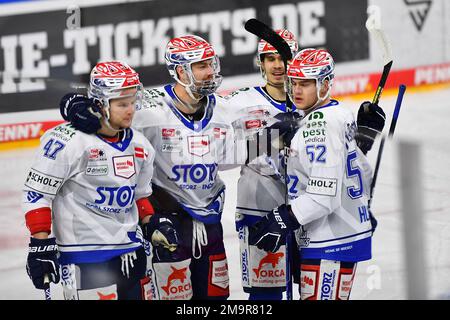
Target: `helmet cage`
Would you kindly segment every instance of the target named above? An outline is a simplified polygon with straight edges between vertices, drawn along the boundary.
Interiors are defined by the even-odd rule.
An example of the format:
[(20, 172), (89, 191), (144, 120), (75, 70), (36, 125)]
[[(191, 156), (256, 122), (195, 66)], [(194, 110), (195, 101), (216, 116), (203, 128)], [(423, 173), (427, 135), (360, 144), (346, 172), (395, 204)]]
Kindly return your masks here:
[[(170, 74), (178, 83), (182, 85), (193, 99), (198, 100), (198, 96), (202, 97), (214, 93), (220, 85), (222, 81), (222, 77), (220, 74), (220, 61), (213, 48), (209, 43), (200, 37), (192, 35), (172, 39), (167, 45), (165, 57), (166, 65)], [(214, 72), (212, 79), (204, 80), (197, 80), (194, 75), (192, 69), (192, 65), (198, 62), (209, 60), (212, 59), (211, 68), (212, 66)], [(181, 66), (187, 75), (189, 82), (185, 83), (180, 79), (177, 70), (177, 66)]]
[[(125, 63), (114, 61), (112, 62), (106, 62), (98, 63), (93, 69), (90, 76), (90, 83), (88, 91), (88, 97), (98, 101), (101, 103), (105, 116), (106, 124), (110, 127), (109, 121), (110, 117), (110, 99), (124, 98), (134, 96), (136, 97), (135, 105), (139, 105), (142, 103), (143, 87), (139, 79), (139, 74)], [(127, 89), (131, 89), (136, 87), (137, 91), (134, 93), (129, 93)]]

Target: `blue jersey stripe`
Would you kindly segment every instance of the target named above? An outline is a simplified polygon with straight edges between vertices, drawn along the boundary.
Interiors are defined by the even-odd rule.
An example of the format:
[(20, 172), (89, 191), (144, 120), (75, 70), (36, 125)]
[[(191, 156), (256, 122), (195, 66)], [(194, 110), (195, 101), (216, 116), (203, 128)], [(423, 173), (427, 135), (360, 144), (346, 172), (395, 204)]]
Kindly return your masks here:
[(59, 261), (61, 265), (66, 264), (70, 264), (75, 263), (73, 264), (86, 263), (96, 263), (108, 261), (116, 257), (126, 253), (133, 252), (140, 248), (141, 246), (140, 244), (134, 247), (125, 249), (103, 250), (84, 251), (70, 252), (60, 252)]
[(127, 242), (129, 243), (111, 244), (76, 244), (66, 245), (58, 244), (59, 247), (81, 247), (96, 246), (100, 247), (105, 246), (123, 246), (132, 244), (137, 242)]
[(350, 235), (343, 237), (330, 239), (326, 240), (316, 241), (310, 241), (310, 243), (322, 243), (336, 241), (341, 240), (358, 236), (364, 234), (372, 232), (372, 230), (368, 230), (366, 231)]
[(206, 97), (207, 101), (203, 117), (200, 121), (191, 121), (186, 118), (175, 106), (173, 102), (178, 100), (173, 90), (173, 86), (170, 84), (165, 86), (164, 85), (164, 89), (171, 99), (171, 101), (164, 99), (166, 103), (177, 118), (188, 128), (196, 132), (201, 132), (209, 123), (212, 117), (214, 107), (216, 103), (216, 99), (213, 94)]
[(347, 243), (319, 248), (315, 248), (301, 247), (300, 251), (300, 255), (301, 259), (321, 259), (341, 261), (355, 262), (368, 260), (372, 258), (371, 249), (371, 237)]

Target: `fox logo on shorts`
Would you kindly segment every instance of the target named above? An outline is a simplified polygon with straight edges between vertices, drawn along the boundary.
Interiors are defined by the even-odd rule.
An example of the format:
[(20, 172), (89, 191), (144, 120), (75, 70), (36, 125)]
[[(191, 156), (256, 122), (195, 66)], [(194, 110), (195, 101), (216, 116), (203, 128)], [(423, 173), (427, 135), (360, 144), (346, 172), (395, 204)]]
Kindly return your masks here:
[(271, 264), (273, 269), (274, 268), (279, 264), (280, 260), (284, 255), (284, 253), (280, 252), (276, 253), (268, 252), (266, 256), (260, 260), (260, 262), (258, 268), (254, 268), (253, 270), (258, 278), (259, 276), (263, 265), (267, 264)]
[(99, 298), (99, 300), (115, 300), (116, 298), (116, 294), (114, 293), (108, 294), (104, 294), (100, 292), (97, 292), (97, 294)]
[(175, 281), (178, 280), (182, 282), (183, 284), (187, 277), (186, 276), (187, 267), (180, 269), (176, 269), (175, 267), (171, 266), (172, 272), (169, 276), (167, 282), (166, 286), (162, 286), (161, 288), (165, 291), (168, 296), (170, 293), (171, 284)]

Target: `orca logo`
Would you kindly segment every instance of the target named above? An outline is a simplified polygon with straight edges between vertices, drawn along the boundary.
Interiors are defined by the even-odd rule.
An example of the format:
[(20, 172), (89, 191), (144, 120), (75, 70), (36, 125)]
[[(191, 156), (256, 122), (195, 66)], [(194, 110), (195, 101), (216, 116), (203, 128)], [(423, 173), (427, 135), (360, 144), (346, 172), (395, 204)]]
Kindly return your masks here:
[(172, 272), (168, 277), (166, 286), (161, 286), (161, 287), (166, 293), (168, 295), (173, 294), (179, 292), (177, 291), (190, 290), (191, 286), (189, 282), (184, 285), (173, 286), (173, 282), (178, 281), (179, 281), (184, 284), (184, 283), (187, 278), (186, 274), (187, 270), (187, 267), (179, 269), (174, 268), (176, 267), (171, 266)]
[[(280, 252), (277, 253), (267, 252), (267, 255), (261, 259), (258, 268), (252, 268), (255, 273), (257, 278), (259, 278), (262, 273), (262, 268), (265, 264), (269, 264), (274, 268), (279, 264), (280, 260), (284, 255), (284, 253)], [(274, 276), (274, 272), (271, 270), (273, 272), (269, 273), (265, 272), (270, 276)], [(275, 274), (275, 276), (279, 276), (277, 275)], [(277, 271), (279, 270), (274, 270)]]
[(404, 2), (408, 7), (409, 13), (418, 31), (420, 32), (424, 24), (432, 3), (432, 0), (404, 0)]

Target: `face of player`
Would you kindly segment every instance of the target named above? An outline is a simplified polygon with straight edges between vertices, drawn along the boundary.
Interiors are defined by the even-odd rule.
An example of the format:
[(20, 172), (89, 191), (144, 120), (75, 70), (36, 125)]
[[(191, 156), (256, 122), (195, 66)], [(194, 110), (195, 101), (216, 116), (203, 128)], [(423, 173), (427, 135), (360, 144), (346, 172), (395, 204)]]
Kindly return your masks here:
[(212, 80), (214, 76), (215, 70), (212, 59), (207, 59), (209, 60), (206, 60), (194, 63), (191, 66), (192, 73), (196, 81), (199, 81)]
[(273, 85), (278, 86), (283, 86), (284, 84), (285, 76), (284, 63), (281, 56), (277, 53), (268, 53), (264, 55), (262, 62), (262, 67), (266, 74), (267, 82)]
[(305, 110), (309, 109), (311, 107), (316, 103), (318, 99), (317, 95), (316, 82), (314, 79), (298, 79), (292, 78), (290, 79), (292, 86), (292, 94), (294, 101), (293, 101), (295, 105), (298, 109)]
[(109, 121), (111, 126), (112, 127), (117, 130), (130, 127), (132, 122), (133, 117), (135, 112), (135, 108), (137, 96), (137, 88), (129, 88), (131, 89), (126, 89), (122, 92), (123, 98), (111, 99), (109, 103), (110, 105), (110, 117)]

